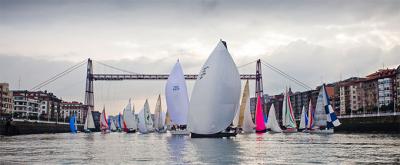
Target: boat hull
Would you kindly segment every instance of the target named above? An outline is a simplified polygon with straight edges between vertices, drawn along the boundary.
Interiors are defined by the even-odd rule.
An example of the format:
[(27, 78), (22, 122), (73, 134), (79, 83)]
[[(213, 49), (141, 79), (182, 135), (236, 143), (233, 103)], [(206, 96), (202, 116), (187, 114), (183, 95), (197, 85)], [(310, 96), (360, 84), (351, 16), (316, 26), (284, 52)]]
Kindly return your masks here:
[(334, 132), (334, 130), (332, 129), (321, 129), (323, 130), (317, 129), (314, 129), (310, 130), (304, 130), (303, 132), (307, 133), (316, 134), (333, 134)]
[(191, 133), (187, 130), (172, 130), (170, 131), (171, 135), (188, 135)]
[(284, 133), (296, 133), (299, 131), (295, 128), (288, 128), (288, 129), (281, 131)]
[(221, 133), (209, 134), (201, 134), (191, 133), (191, 138), (225, 138), (223, 137), (227, 138), (234, 137), (238, 134), (236, 133), (225, 133), (219, 132)]
[(130, 129), (124, 132), (128, 133), (136, 133), (136, 130), (134, 129)]
[(256, 130), (256, 133), (264, 133), (268, 131), (265, 129), (263, 130)]

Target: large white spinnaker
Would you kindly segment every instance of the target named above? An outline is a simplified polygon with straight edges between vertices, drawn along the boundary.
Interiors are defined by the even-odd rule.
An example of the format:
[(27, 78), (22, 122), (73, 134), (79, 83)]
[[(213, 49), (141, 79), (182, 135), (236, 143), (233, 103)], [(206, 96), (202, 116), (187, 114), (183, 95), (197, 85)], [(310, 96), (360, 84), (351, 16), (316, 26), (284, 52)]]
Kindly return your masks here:
[(240, 76), (236, 66), (223, 41), (220, 41), (207, 60), (201, 69), (194, 86), (189, 106), (188, 125), (190, 132), (197, 134), (203, 134), (205, 135), (218, 133), (226, 129), (232, 123), (236, 109), (238, 106), (240, 98), (240, 91), (241, 87)]
[(172, 124), (181, 125), (185, 125), (187, 124), (187, 120), (189, 104), (189, 99), (187, 91), (186, 83), (183, 71), (181, 66), (178, 60), (174, 66), (168, 78), (165, 89), (166, 100), (168, 112), (169, 113)]

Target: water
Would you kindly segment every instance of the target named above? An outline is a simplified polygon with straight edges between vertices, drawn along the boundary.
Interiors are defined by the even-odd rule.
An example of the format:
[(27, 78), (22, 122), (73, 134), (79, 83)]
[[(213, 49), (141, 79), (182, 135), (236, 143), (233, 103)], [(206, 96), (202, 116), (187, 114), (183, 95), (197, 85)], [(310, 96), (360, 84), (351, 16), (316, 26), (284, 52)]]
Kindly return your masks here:
[(10, 137), (0, 137), (0, 164), (14, 163), (27, 164), (124, 164), (267, 164), (302, 164), (338, 163), (342, 164), (363, 163), (400, 163), (400, 135), (348, 134), (316, 135), (299, 133), (295, 134), (286, 134), (240, 135), (232, 139), (191, 139), (187, 137), (178, 137), (168, 134), (159, 134), (155, 133), (143, 135), (138, 134), (113, 133), (104, 135), (99, 133), (91, 134), (67, 134), (60, 134), (27, 135)]

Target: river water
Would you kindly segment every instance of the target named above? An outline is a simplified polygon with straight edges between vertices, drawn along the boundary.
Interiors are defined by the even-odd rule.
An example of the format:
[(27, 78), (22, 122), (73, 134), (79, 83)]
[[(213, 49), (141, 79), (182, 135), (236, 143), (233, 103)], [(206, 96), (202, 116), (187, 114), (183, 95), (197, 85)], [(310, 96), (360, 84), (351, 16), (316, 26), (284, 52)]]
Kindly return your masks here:
[(142, 135), (138, 134), (113, 133), (104, 135), (99, 133), (89, 134), (80, 133), (76, 134), (59, 134), (24, 135), (9, 137), (0, 137), (0, 164), (14, 163), (19, 164), (314, 164), (337, 163), (342, 164), (365, 163), (400, 163), (400, 134), (395, 135), (377, 134), (344, 134), (322, 135), (298, 133), (294, 134), (259, 134), (240, 135), (231, 139), (192, 139), (186, 136), (173, 136), (168, 133), (164, 134), (155, 133)]

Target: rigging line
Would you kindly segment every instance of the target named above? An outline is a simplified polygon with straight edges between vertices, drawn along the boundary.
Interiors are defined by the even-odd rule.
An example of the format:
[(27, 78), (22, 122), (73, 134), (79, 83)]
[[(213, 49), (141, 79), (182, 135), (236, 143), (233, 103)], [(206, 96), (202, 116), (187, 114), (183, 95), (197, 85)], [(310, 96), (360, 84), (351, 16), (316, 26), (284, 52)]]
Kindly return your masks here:
[(270, 64), (267, 63), (266, 65), (264, 62), (263, 60), (262, 64), (267, 67), (271, 69), (284, 77), (294, 82), (298, 85), (306, 89), (313, 89), (306, 84), (289, 75), (284, 72), (281, 70), (275, 67)]
[(262, 62), (266, 64), (263, 65), (268, 65), (278, 71), (283, 74), (287, 77), (289, 77), (293, 80), (297, 82), (302, 84), (302, 85), (307, 87), (311, 89), (313, 88), (311, 88), (306, 84), (298, 80), (292, 76), (289, 75), (276, 67), (264, 61)]
[(86, 63), (84, 63), (76, 67), (71, 70), (68, 71), (63, 74), (58, 76), (53, 79), (50, 80), (43, 84), (38, 86), (35, 88), (33, 89), (37, 90), (55, 81), (71, 72), (77, 69), (81, 66), (84, 66), (82, 65)]
[(86, 60), (84, 60), (72, 66), (60, 73), (59, 73), (56, 75), (43, 82), (38, 84), (32, 88), (31, 89), (31, 90), (35, 89), (40, 86), (44, 84), (45, 84), (53, 79), (58, 78), (61, 74), (61, 76), (65, 75), (65, 73), (72, 69), (72, 70), (76, 69), (76, 68), (81, 66), (86, 63)]
[(134, 72), (119, 68), (106, 64), (98, 61), (92, 60), (95, 62), (102, 65), (110, 68), (113, 69), (124, 72), (134, 74), (139, 74), (135, 72)]

